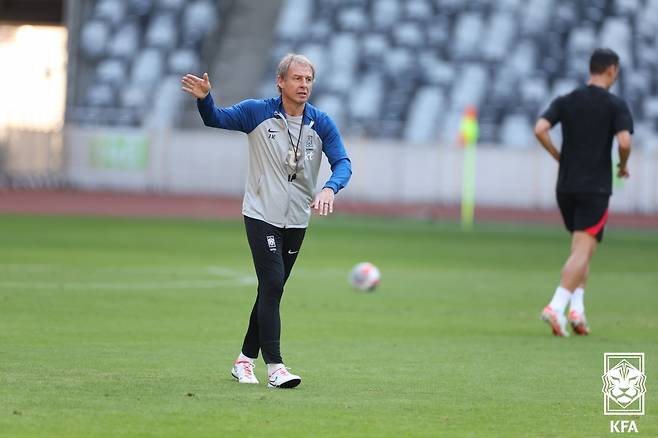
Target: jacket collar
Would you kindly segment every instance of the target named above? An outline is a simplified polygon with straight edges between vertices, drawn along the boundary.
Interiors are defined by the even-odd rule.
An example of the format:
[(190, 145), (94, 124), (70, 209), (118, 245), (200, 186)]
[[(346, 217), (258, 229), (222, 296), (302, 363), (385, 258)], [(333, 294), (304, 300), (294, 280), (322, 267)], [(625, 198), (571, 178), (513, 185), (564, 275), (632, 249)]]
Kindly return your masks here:
[[(283, 107), (282, 100), (282, 96), (280, 95), (274, 99), (275, 105), (276, 110), (274, 112), (274, 116), (278, 118), (283, 118), (281, 119), (286, 120), (286, 116), (285, 111)], [(308, 105), (308, 101), (304, 106), (304, 110), (302, 116), (302, 126), (305, 121), (310, 121), (311, 127), (314, 123), (314, 122), (308, 113), (309, 103)]]

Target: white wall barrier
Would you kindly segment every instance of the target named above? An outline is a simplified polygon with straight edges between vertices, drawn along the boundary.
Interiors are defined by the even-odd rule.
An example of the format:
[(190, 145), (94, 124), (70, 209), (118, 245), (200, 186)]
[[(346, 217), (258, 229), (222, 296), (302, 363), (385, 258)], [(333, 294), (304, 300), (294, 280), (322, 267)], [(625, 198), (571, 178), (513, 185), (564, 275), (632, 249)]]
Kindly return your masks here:
[[(215, 130), (173, 131), (148, 131), (127, 129), (87, 128), (67, 126), (65, 130), (65, 145), (67, 154), (66, 175), (70, 183), (83, 189), (103, 189), (176, 193), (242, 195), (247, 165), (247, 140), (244, 134)], [(384, 202), (422, 202), (444, 204), (457, 204), (461, 197), (462, 151), (458, 146), (420, 146), (381, 141), (345, 139), (353, 164), (353, 177), (348, 190), (340, 195), (353, 200)], [(555, 209), (554, 188), (558, 166), (538, 145), (524, 149), (480, 146), (477, 153), (476, 201), (478, 205), (540, 209)], [(610, 207), (616, 211), (643, 213), (658, 213), (658, 149), (635, 148), (628, 166), (632, 177), (616, 186)], [(324, 161), (319, 183), (323, 183), (329, 174), (328, 163)]]

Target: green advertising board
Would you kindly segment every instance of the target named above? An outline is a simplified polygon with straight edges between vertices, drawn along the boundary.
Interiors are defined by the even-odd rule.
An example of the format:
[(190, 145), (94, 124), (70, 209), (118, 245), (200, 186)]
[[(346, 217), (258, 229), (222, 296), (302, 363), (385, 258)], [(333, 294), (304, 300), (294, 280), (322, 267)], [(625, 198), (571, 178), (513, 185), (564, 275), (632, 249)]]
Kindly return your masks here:
[(149, 155), (147, 138), (143, 135), (99, 135), (91, 139), (90, 146), (90, 165), (95, 168), (108, 169), (131, 170), (143, 170), (147, 168)]

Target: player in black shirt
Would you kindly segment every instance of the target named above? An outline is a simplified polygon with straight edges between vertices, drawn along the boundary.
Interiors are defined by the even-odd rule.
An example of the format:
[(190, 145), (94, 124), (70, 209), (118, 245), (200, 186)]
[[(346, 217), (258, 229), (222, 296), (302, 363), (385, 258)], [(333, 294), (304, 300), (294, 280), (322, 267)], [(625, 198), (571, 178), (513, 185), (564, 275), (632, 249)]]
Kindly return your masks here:
[[(587, 335), (589, 331), (584, 312), (583, 296), (589, 269), (589, 263), (598, 243), (602, 240), (603, 232), (608, 216), (608, 204), (612, 189), (612, 146), (614, 136), (618, 142), (619, 160), (617, 173), (618, 177), (629, 177), (627, 163), (631, 148), (631, 135), (633, 131), (633, 120), (626, 102), (608, 91), (616, 80), (619, 72), (619, 56), (611, 49), (596, 49), (590, 59), (590, 77), (587, 84), (555, 99), (538, 120), (534, 129), (536, 137), (549, 154), (559, 162), (559, 169), (556, 190), (557, 200), (565, 226), (572, 233), (571, 252), (562, 270), (560, 283), (550, 303), (544, 309), (541, 316), (551, 327), (554, 335), (569, 336), (566, 327), (568, 321), (577, 335)], [(555, 147), (548, 131), (558, 123), (562, 124), (563, 142), (560, 151)], [(564, 314), (568, 303), (569, 311), (566, 319)]]

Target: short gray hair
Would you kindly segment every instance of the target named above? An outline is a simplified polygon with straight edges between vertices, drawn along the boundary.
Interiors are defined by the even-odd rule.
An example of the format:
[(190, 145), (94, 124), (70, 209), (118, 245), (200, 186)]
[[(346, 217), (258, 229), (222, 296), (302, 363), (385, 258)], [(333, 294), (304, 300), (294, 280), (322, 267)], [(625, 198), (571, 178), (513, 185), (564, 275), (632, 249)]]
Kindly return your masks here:
[[(312, 72), (313, 78), (315, 78), (315, 68), (311, 61), (305, 56), (301, 54), (293, 53), (288, 53), (279, 61), (276, 74), (276, 78), (285, 78), (291, 64), (294, 63), (305, 65), (311, 68)], [(277, 90), (281, 93), (281, 90), (276, 83)]]

